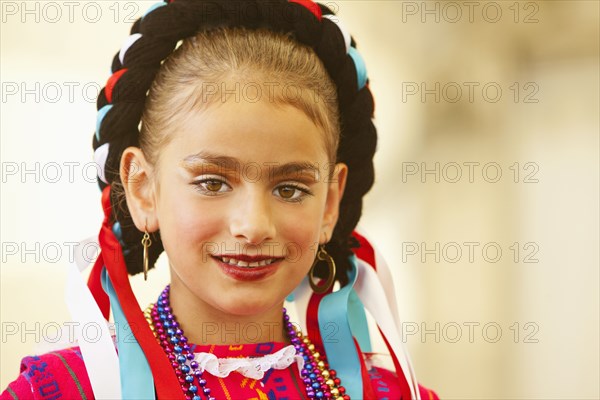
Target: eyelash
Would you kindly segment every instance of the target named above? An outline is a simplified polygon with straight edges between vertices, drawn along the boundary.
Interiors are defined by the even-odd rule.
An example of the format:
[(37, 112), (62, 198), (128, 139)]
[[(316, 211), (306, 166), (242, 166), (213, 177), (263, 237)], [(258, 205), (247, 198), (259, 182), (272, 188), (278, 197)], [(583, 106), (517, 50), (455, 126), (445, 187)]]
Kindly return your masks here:
[[(197, 180), (191, 183), (196, 187), (198, 191), (206, 195), (211, 196), (217, 196), (222, 191), (215, 191), (207, 190), (203, 185), (210, 182), (217, 182), (227, 186), (231, 187), (225, 180), (211, 177)], [(312, 191), (306, 188), (294, 183), (285, 183), (281, 184), (274, 188), (274, 191), (281, 188), (292, 188), (303, 193), (300, 197), (291, 199), (286, 199), (279, 196), (283, 200), (287, 202), (302, 202), (306, 196), (312, 196), (314, 195)]]

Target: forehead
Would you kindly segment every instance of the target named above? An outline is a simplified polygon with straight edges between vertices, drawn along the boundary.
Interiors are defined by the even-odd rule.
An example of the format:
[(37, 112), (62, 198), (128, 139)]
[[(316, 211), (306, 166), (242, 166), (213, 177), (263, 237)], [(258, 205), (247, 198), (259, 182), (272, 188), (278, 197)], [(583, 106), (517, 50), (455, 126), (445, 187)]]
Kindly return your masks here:
[(316, 126), (305, 113), (290, 105), (261, 101), (253, 103), (245, 101), (228, 101), (223, 103), (215, 104), (205, 110), (185, 112), (170, 132), (173, 155), (183, 160), (190, 155), (200, 152), (208, 152), (226, 155), (245, 162), (256, 162), (279, 163), (294, 161), (325, 162), (327, 158), (322, 129)]

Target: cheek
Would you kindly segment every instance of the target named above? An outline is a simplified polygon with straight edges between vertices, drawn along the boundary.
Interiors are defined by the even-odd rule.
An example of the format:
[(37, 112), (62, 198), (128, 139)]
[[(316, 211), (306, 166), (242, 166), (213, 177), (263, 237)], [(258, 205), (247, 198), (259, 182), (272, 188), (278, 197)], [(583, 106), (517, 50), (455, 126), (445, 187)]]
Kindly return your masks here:
[(190, 250), (197, 249), (205, 242), (215, 237), (217, 233), (223, 228), (223, 221), (220, 215), (210, 203), (199, 202), (193, 192), (174, 185), (166, 185), (159, 200), (159, 220), (161, 235), (165, 248), (170, 256), (185, 257), (192, 254)]
[(287, 257), (290, 261), (294, 260), (300, 262), (300, 259), (305, 264), (307, 259), (314, 259), (318, 246), (321, 219), (318, 218), (318, 209), (312, 209), (310, 210), (304, 210), (296, 213), (290, 212), (283, 215), (278, 226), (278, 234), (283, 241), (286, 248)]

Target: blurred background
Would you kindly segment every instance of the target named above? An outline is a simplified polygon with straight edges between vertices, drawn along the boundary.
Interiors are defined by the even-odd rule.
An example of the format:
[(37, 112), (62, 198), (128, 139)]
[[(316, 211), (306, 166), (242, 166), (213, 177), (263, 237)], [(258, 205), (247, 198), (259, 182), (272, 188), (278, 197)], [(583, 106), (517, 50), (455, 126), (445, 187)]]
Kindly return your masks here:
[[(446, 399), (599, 399), (599, 384), (599, 5), (598, 1), (328, 1), (355, 38), (365, 62), (376, 103), (375, 120), (379, 135), (375, 186), (366, 198), (361, 226), (383, 254), (394, 273), (403, 333), (420, 381)], [(1, 1), (1, 162), (2, 168), (0, 301), (1, 336), (0, 389), (18, 376), (20, 358), (35, 352), (42, 335), (56, 336), (56, 327), (69, 320), (63, 294), (70, 243), (97, 234), (102, 218), (91, 145), (96, 119), (95, 98), (108, 77), (112, 58), (127, 35), (132, 22), (154, 3), (142, 1), (24, 2)], [(141, 304), (151, 302), (168, 278), (164, 259), (145, 285), (139, 276), (132, 279)]]

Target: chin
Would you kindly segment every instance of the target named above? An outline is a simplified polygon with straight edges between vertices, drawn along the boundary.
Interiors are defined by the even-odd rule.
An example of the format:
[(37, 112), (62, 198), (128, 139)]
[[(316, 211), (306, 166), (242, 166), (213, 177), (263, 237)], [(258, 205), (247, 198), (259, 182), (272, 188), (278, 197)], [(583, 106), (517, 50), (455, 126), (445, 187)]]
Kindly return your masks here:
[(242, 317), (246, 317), (254, 315), (261, 314), (270, 310), (277, 303), (273, 304), (271, 303), (267, 304), (262, 301), (257, 301), (255, 302), (246, 300), (241, 304), (229, 304), (222, 307), (222, 310), (228, 314)]

